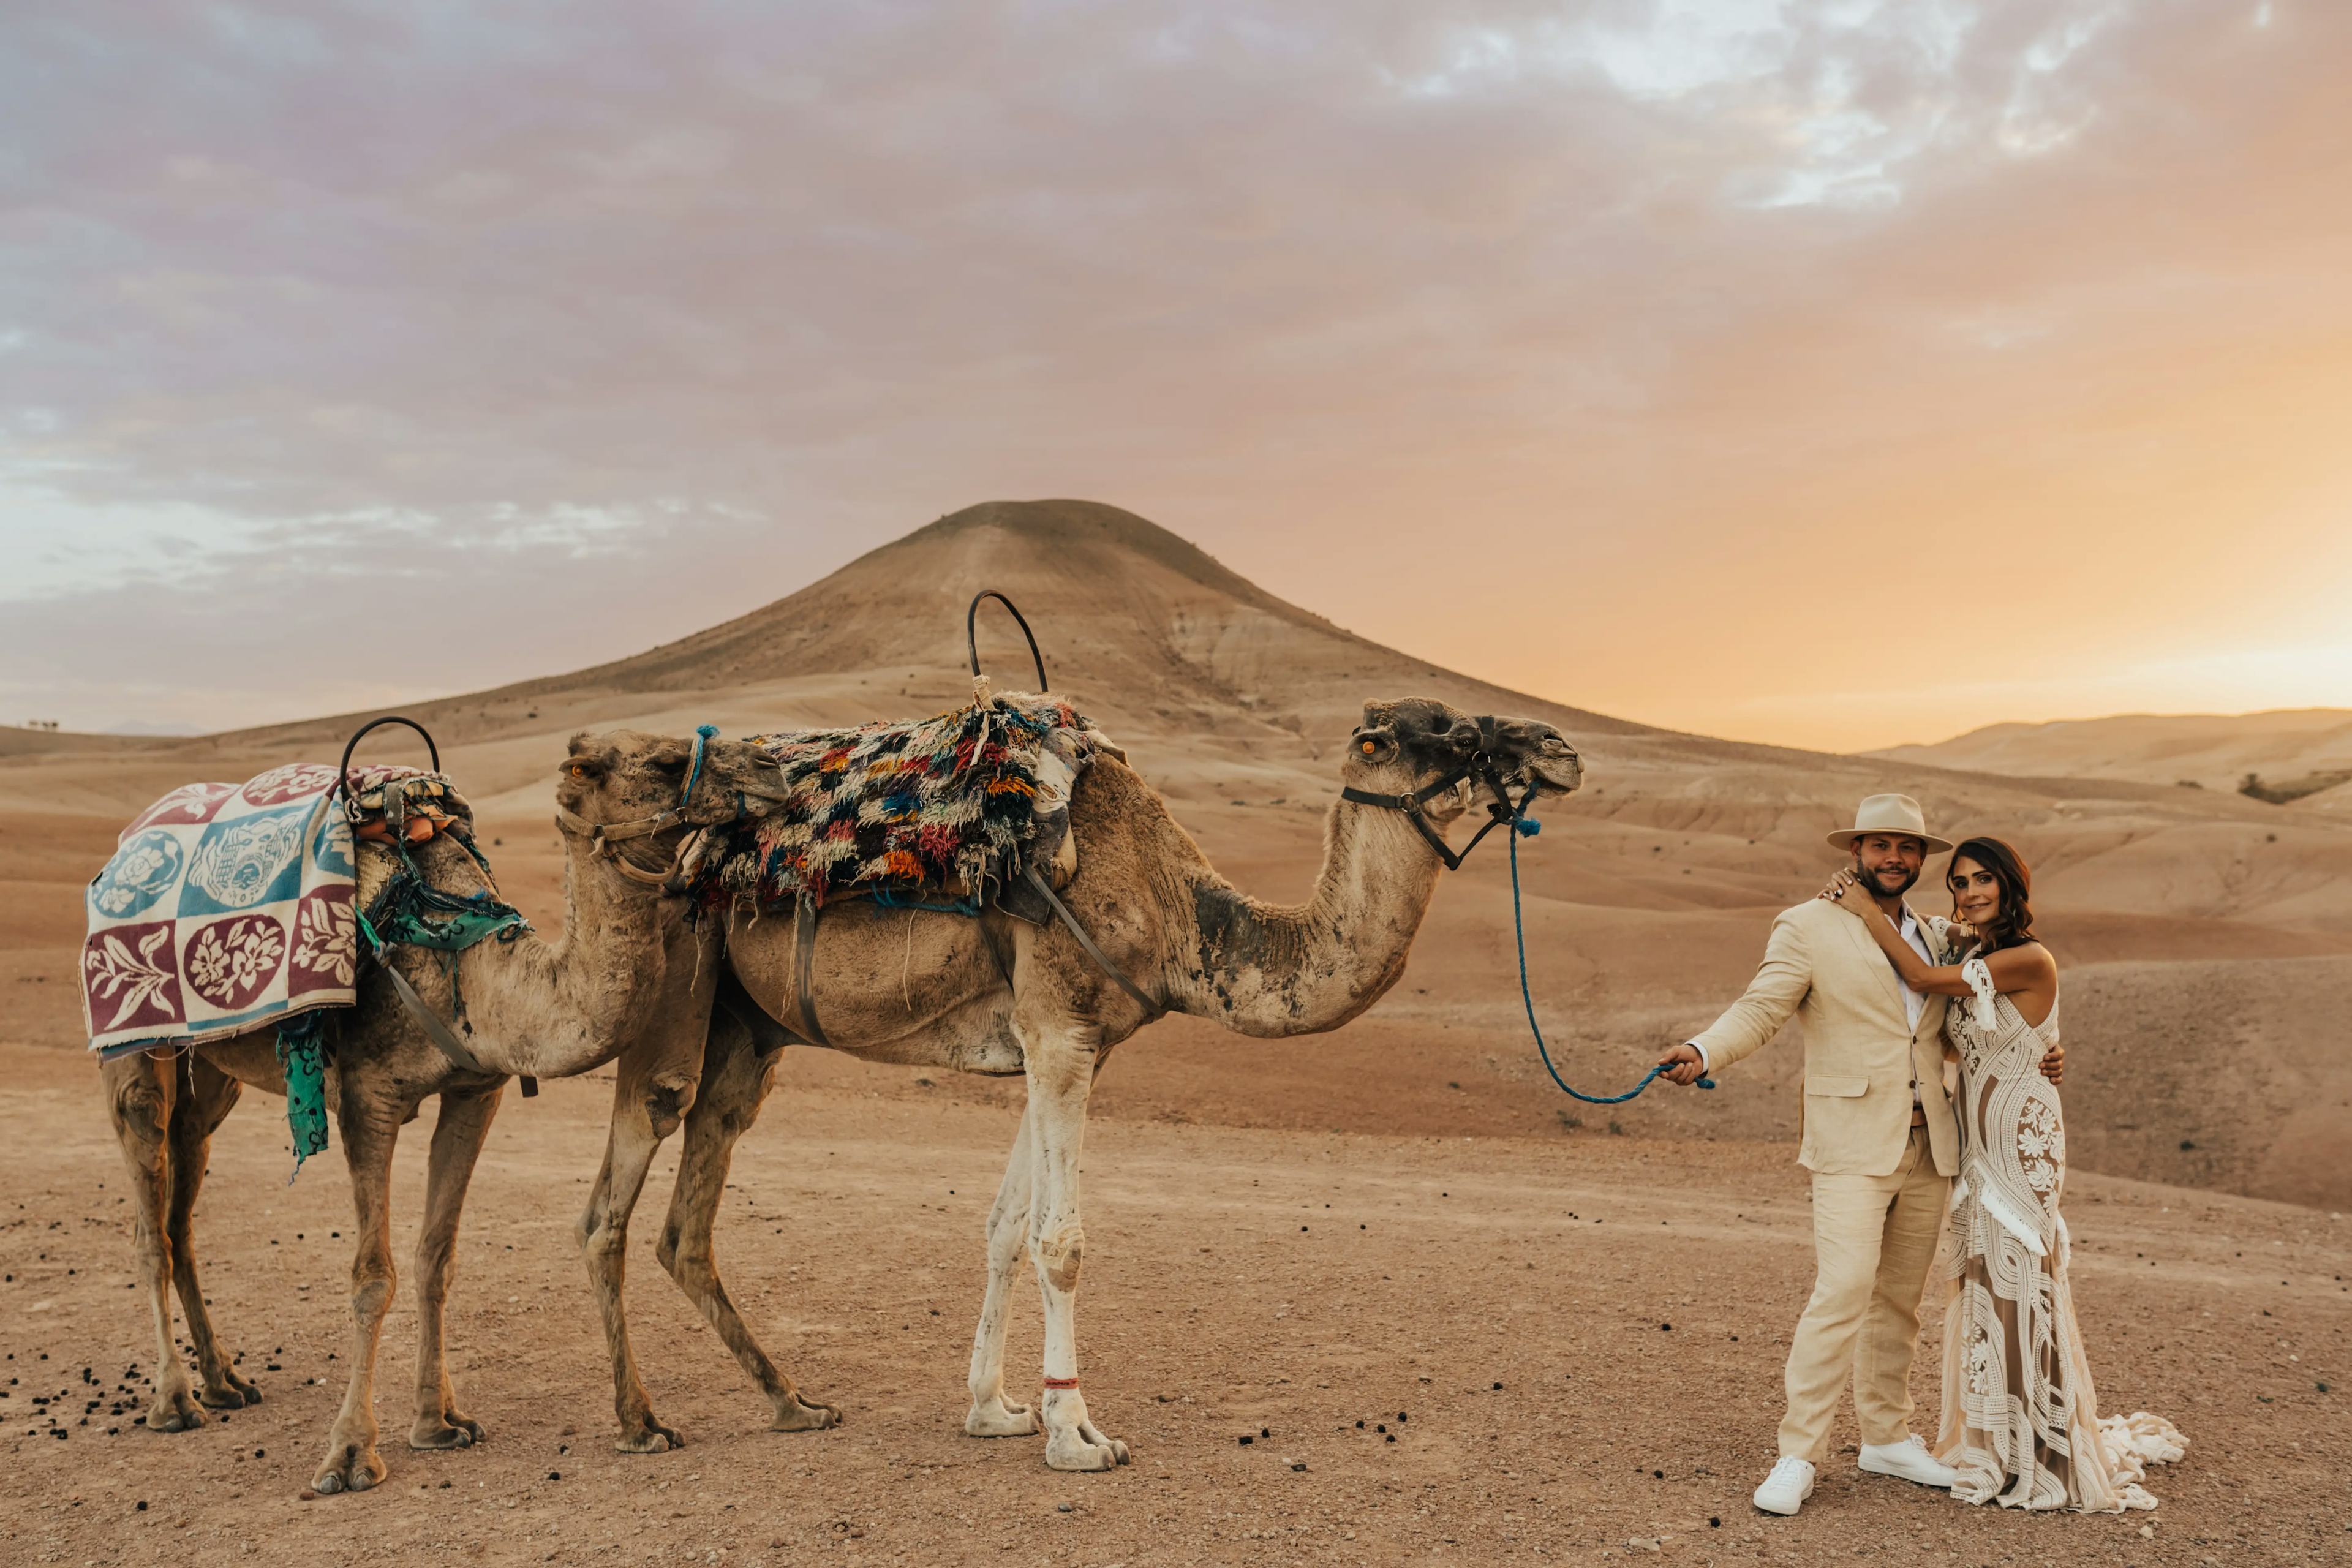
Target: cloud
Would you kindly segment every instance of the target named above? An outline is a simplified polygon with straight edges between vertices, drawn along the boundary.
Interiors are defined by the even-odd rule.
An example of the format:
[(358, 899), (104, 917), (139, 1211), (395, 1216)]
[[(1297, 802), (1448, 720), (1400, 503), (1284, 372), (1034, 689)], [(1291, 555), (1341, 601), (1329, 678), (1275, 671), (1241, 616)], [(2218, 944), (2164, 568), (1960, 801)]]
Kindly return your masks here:
[[(44, 563), (8, 588), (0, 663), (30, 702), (71, 669), (185, 667), (192, 650), (264, 658), (273, 635), (332, 635), (333, 605), (393, 605), (433, 648), (492, 614), (526, 674), (617, 654), (773, 598), (879, 540), (986, 496), (1087, 493), (1168, 521), (1272, 587), (1392, 641), (1570, 699), (1688, 725), (1742, 722), (1709, 666), (1794, 632), (1839, 565), (1901, 536), (1913, 560), (1998, 551), (2020, 621), (2117, 636), (2096, 548), (2136, 527), (2172, 547), (2229, 520), (2239, 540), (2309, 511), (2327, 473), (2307, 411), (2327, 379), (2309, 345), (2342, 330), (2343, 10), (2035, 0), (1309, 3), (939, 5), (167, 6), (97, 3), (14, 7), (0, 22), (0, 91), (13, 131), (0, 162), (0, 493), (34, 498), (0, 526)], [(285, 717), (328, 700), (310, 660), (281, 659), (221, 711)], [(1794, 696), (1850, 689), (1831, 655), (1767, 658)], [(491, 677), (436, 653), (415, 679), (446, 689)], [(1832, 703), (1778, 732), (1819, 741), (1849, 722)], [(173, 715), (109, 710), (95, 676), (74, 700), (100, 721)], [(2140, 560), (2136, 592), (2199, 582)], [(1424, 565), (1479, 586), (1433, 603)], [(1669, 630), (1680, 658), (1622, 658)], [(2242, 419), (2272, 426), (2223, 461)]]

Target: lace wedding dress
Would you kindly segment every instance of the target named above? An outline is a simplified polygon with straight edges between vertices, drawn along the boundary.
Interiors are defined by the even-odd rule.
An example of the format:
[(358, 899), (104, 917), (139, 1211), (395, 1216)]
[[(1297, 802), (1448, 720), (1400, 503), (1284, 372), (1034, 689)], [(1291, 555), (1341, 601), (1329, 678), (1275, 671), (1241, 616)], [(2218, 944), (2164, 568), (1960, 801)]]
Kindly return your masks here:
[(1952, 1200), (1939, 1458), (1958, 1471), (1954, 1498), (2031, 1509), (2110, 1512), (2157, 1506), (2141, 1485), (2147, 1465), (2179, 1459), (2187, 1441), (2169, 1423), (2144, 1413), (2102, 1420), (2071, 1297), (2068, 1230), (2059, 1206), (2066, 1167), (2059, 1092), (2040, 1072), (2040, 1059), (2059, 1037), (2057, 1006), (2039, 1029), (2026, 1022), (2010, 997), (1997, 993), (1983, 961), (1970, 958), (1962, 968), (1975, 995), (1948, 1010), (1947, 1035), (1960, 1055), (1963, 1154)]

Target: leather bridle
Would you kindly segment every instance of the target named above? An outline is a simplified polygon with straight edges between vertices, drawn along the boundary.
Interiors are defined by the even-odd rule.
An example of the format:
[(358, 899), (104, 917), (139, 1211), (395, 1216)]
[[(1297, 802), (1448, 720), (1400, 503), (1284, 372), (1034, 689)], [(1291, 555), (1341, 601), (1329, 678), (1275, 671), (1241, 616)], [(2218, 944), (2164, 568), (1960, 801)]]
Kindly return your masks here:
[(687, 858), (690, 837), (680, 840), (667, 865), (657, 870), (647, 870), (628, 860), (615, 847), (618, 843), (657, 834), (688, 822), (686, 814), (701, 772), (706, 743), (719, 733), (715, 725), (706, 724), (697, 727), (688, 774), (677, 804), (649, 816), (605, 826), (588, 821), (558, 803), (555, 819), (560, 828), (592, 837), (590, 858), (609, 858), (617, 871), (639, 884), (671, 889)]
[[(1490, 714), (1476, 717), (1481, 737), (1478, 749), (1462, 764), (1436, 781), (1416, 791), (1391, 795), (1342, 786), (1342, 797), (1351, 802), (1402, 812), (1450, 870), (1457, 869), (1484, 837), (1495, 828), (1507, 825), (1520, 832), (1530, 832), (1538, 825), (1523, 815), (1538, 793), (1540, 783), (1532, 780), (1516, 802), (1492, 754), (1497, 742), (1496, 720)], [(1489, 818), (1458, 853), (1452, 850), (1424, 811), (1425, 804), (1472, 778), (1486, 784), (1494, 797), (1486, 805)]]

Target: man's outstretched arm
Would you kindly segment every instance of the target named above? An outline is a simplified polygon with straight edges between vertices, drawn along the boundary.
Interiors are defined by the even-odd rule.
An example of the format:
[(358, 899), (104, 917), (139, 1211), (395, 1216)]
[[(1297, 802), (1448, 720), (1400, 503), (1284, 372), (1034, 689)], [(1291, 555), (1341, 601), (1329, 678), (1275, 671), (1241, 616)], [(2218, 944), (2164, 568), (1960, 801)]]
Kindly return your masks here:
[(1792, 910), (1777, 917), (1763, 961), (1746, 993), (1703, 1034), (1664, 1053), (1659, 1060), (1670, 1080), (1686, 1087), (1701, 1076), (1734, 1065), (1771, 1039), (1794, 1014), (1812, 984), (1809, 949)]

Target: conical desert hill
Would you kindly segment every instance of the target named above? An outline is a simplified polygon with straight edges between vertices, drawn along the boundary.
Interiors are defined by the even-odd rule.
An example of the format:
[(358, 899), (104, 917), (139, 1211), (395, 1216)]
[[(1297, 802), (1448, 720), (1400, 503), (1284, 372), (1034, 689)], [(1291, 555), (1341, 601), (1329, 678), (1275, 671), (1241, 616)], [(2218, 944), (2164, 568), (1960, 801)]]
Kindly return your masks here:
[[(1039, 637), (1050, 682), (1117, 737), (1228, 876), (1265, 897), (1303, 897), (1316, 865), (1339, 748), (1366, 699), (1419, 695), (1555, 722), (1586, 752), (1590, 782), (1520, 847), (1536, 995), (1558, 1058), (1607, 1093), (1631, 1084), (1660, 1045), (1704, 1024), (1747, 980), (1773, 910), (1814, 890), (1837, 862), (1822, 839), (1864, 794), (1896, 788), (1918, 796), (1938, 826), (2011, 837), (2034, 862), (2046, 932), (2081, 982), (2069, 987), (2070, 1101), (2078, 1148), (2126, 1173), (2319, 1202), (2352, 1196), (2352, 1067), (2284, 1038), (2255, 1075), (2240, 1055), (2281, 1017), (2322, 1017), (2352, 985), (2352, 822), (2342, 813), (2273, 807), (2224, 792), (2114, 779), (2017, 779), (1891, 757), (1834, 756), (1682, 735), (1492, 686), (1411, 656), (1412, 627), (1382, 627), (1376, 642), (1267, 594), (1171, 532), (1114, 507), (1066, 500), (985, 503), (936, 521), (754, 612), (635, 656), (575, 672), (412, 705), (483, 816), (508, 891), (544, 923), (556, 917), (559, 849), (548, 819), (551, 772), (573, 730), (623, 725), (682, 732), (707, 720), (730, 734), (929, 712), (969, 700), (964, 610), (982, 587), (1011, 595)], [(1108, 1111), (1261, 1124), (1589, 1136), (1601, 1130), (1743, 1138), (1793, 1136), (1801, 1052), (1784, 1041), (1708, 1095), (1659, 1093), (1608, 1113), (1572, 1106), (1540, 1076), (1519, 1010), (1505, 846), (1491, 838), (1467, 869), (1447, 877), (1403, 984), (1361, 1021), (1326, 1039), (1268, 1046), (1171, 1019), (1125, 1050), (1100, 1091)], [(79, 1043), (70, 984), (80, 892), (126, 816), (171, 785), (196, 777), (241, 778), (293, 757), (334, 757), (362, 715), (213, 736), (136, 741), (6, 731), (0, 762), (0, 980), (22, 999), (11, 1030), (63, 1047)], [(1007, 615), (982, 607), (982, 657), (999, 690), (1032, 685), (1027, 651)], [(2152, 997), (2165, 997), (2162, 1090), (2142, 1058)], [(2255, 1023), (2206, 1016), (2242, 991), (2267, 998)], [(813, 1055), (798, 1071), (873, 1072)], [(414, 742), (390, 737), (367, 755), (412, 756)]]

